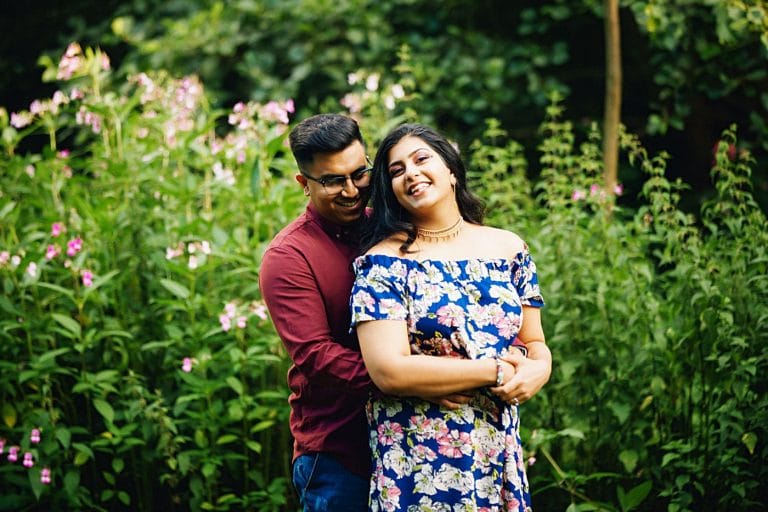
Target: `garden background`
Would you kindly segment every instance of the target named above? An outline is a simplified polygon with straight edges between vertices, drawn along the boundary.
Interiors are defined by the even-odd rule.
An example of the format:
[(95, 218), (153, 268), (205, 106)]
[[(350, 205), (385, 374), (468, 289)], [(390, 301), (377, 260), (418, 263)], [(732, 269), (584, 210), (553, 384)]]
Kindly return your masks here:
[(344, 112), (359, 118), (372, 154), (386, 131), (404, 119), (430, 123), (456, 140), (471, 170), (473, 188), (488, 202), (488, 223), (516, 231), (532, 246), (547, 304), (542, 316), (554, 359), (552, 381), (522, 409), (523, 438), (536, 511), (766, 510), (768, 472), (768, 250), (768, 8), (761, 0), (548, 0), (540, 2), (390, 0), (60, 1), (4, 4), (0, 28), (0, 493), (0, 510), (297, 510), (289, 476), (291, 439), (287, 427), (286, 357), (260, 299), (257, 272), (268, 241), (305, 206), (285, 139), (294, 122), (316, 112)]

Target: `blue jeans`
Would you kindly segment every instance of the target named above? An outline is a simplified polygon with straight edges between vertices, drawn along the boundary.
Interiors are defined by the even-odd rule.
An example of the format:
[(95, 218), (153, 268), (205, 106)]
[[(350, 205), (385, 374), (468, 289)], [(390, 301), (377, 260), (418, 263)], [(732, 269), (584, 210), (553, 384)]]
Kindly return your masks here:
[(351, 472), (329, 455), (321, 453), (299, 456), (294, 462), (293, 469), (293, 482), (299, 496), (304, 512), (362, 512), (368, 510), (369, 480)]

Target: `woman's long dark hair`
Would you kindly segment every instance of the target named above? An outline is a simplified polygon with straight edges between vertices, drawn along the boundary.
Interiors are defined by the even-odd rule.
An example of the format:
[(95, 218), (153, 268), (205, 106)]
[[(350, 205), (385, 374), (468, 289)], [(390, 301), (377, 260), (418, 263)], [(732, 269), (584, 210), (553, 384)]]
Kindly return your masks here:
[(410, 221), (408, 212), (397, 201), (392, 188), (392, 182), (388, 169), (388, 156), (391, 149), (404, 137), (411, 136), (419, 138), (438, 154), (456, 178), (455, 191), (459, 211), (464, 220), (476, 224), (482, 224), (485, 210), (484, 203), (467, 189), (466, 170), (458, 152), (448, 140), (427, 126), (416, 124), (404, 124), (397, 127), (385, 137), (379, 147), (374, 160), (372, 176), (372, 213), (369, 217), (361, 238), (363, 253), (384, 239), (398, 232), (406, 233), (407, 238), (400, 248), (403, 253), (408, 252), (416, 237), (416, 226)]

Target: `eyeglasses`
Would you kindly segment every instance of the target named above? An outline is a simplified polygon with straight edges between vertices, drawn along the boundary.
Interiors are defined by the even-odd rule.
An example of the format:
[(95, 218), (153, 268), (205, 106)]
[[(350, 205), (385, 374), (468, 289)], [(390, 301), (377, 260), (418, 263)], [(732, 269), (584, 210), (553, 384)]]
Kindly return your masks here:
[(305, 178), (319, 183), (323, 186), (325, 193), (329, 195), (334, 195), (340, 193), (344, 188), (348, 180), (351, 180), (354, 186), (358, 188), (364, 188), (369, 186), (371, 173), (373, 169), (370, 160), (366, 158), (367, 167), (362, 169), (357, 170), (348, 175), (326, 175), (319, 178), (315, 178), (306, 174), (302, 169), (300, 172)]

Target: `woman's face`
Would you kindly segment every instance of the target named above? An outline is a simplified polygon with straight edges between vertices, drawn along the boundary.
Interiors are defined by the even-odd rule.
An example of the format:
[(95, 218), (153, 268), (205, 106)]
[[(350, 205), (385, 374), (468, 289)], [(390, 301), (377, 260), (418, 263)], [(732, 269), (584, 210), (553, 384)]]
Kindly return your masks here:
[(388, 164), (387, 168), (395, 196), (399, 203), (410, 213), (415, 216), (427, 213), (433, 208), (448, 201), (455, 202), (453, 189), (456, 179), (439, 154), (420, 138), (413, 136), (406, 136), (391, 148), (388, 154)]

